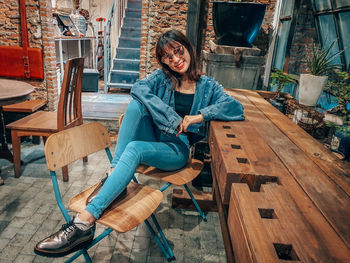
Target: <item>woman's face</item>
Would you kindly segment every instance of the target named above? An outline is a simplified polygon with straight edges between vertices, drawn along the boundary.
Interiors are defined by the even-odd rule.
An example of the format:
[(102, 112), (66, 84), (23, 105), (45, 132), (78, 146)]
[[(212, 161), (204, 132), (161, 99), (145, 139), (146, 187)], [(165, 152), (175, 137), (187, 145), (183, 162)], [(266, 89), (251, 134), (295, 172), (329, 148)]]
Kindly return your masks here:
[(191, 59), (190, 55), (188, 51), (184, 46), (177, 42), (174, 42), (172, 45), (168, 45), (164, 47), (164, 52), (165, 52), (161, 59), (162, 62), (167, 65), (172, 70), (182, 75), (186, 73), (190, 65)]

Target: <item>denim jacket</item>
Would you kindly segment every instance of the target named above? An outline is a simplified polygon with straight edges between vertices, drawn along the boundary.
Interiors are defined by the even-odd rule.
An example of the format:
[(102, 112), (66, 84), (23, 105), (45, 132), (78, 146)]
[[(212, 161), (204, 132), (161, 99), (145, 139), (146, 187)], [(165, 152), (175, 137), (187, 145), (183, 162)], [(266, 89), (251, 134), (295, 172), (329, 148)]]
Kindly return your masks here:
[[(175, 111), (174, 91), (171, 80), (165, 76), (162, 70), (158, 69), (147, 77), (135, 83), (131, 90), (131, 96), (143, 104), (152, 117), (155, 124), (161, 132), (170, 135), (177, 134), (176, 130), (182, 119)], [(212, 77), (202, 75), (197, 83), (190, 115), (196, 115), (201, 113), (205, 121), (215, 120), (231, 121), (240, 120), (244, 120), (244, 109), (241, 103), (225, 92), (222, 86), (215, 81)], [(190, 125), (187, 130), (191, 132), (202, 136), (206, 136), (205, 122), (203, 122)]]

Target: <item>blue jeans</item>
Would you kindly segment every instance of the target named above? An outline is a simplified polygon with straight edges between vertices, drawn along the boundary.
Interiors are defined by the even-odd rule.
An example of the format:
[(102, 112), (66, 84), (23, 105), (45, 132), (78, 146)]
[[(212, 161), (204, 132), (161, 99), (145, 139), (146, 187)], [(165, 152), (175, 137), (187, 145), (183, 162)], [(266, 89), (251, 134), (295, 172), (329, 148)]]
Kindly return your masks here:
[(156, 167), (162, 170), (168, 171), (180, 169), (187, 164), (189, 157), (189, 143), (186, 135), (182, 134), (178, 136), (168, 136), (159, 132), (159, 131), (154, 125), (151, 117), (144, 106), (136, 100), (132, 100), (127, 107), (122, 124), (119, 131), (118, 140), (113, 160), (111, 165), (114, 169), (97, 195), (93, 200), (85, 209), (97, 219), (100, 217), (104, 210), (124, 190), (131, 180), (139, 164), (144, 164)]

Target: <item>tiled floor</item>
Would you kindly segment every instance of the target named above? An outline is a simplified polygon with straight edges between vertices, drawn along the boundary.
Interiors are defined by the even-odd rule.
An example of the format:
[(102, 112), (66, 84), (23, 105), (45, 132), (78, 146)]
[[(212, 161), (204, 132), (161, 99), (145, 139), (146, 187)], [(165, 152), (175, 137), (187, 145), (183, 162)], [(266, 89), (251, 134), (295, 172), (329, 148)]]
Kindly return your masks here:
[[(0, 160), (0, 167), (1, 175), (6, 184), (0, 187), (0, 263), (53, 262), (64, 262), (67, 258), (51, 259), (37, 256), (32, 252), (35, 243), (58, 229), (65, 222), (56, 204), (48, 171), (45, 162), (43, 145), (33, 145), (25, 141), (22, 145), (22, 158), (24, 162), (20, 179), (14, 179), (13, 165), (5, 160)], [(195, 212), (174, 209), (170, 208), (171, 190), (167, 189), (164, 193), (164, 200), (155, 213), (176, 257), (176, 262), (226, 262), (218, 215), (213, 212), (208, 213), (208, 223), (201, 221)], [(151, 263), (166, 262), (159, 249), (151, 237), (144, 224), (127, 233), (119, 234), (114, 232), (89, 251), (93, 262), (147, 262)], [(81, 190), (93, 184), (103, 177), (108, 167), (107, 159), (103, 151), (90, 156), (87, 164), (79, 160), (69, 167), (69, 173), (70, 179), (68, 183), (62, 182), (60, 175), (59, 181), (64, 203)], [(161, 186), (160, 182), (141, 175), (139, 175), (139, 181), (155, 187)], [(103, 232), (103, 227), (98, 224), (97, 233)], [(74, 262), (84, 262), (84, 258), (80, 257)]]

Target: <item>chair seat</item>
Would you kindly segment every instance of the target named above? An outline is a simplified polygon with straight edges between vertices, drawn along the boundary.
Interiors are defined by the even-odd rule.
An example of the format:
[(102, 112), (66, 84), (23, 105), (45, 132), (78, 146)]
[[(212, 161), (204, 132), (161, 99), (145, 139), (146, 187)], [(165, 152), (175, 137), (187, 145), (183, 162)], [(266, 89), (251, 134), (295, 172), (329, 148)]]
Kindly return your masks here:
[(166, 182), (168, 182), (174, 185), (180, 186), (186, 184), (190, 182), (197, 177), (203, 168), (203, 162), (200, 161), (195, 159), (191, 159), (189, 163), (183, 168), (178, 170), (167, 172), (169, 171), (164, 171), (156, 168), (144, 165), (140, 165), (137, 169), (136, 172), (146, 175), (154, 177)]
[(58, 131), (57, 124), (57, 112), (38, 111), (30, 115), (20, 119), (7, 125), (6, 128), (12, 129), (14, 130), (44, 132), (55, 133)]
[[(106, 209), (101, 217), (97, 222), (109, 227), (118, 232), (124, 233), (134, 228), (148, 218), (154, 212), (161, 202), (163, 198), (163, 194), (160, 191), (147, 186), (142, 185), (131, 182), (128, 186), (126, 195), (120, 199), (118, 198)], [(74, 212), (82, 212), (85, 208), (86, 199), (90, 195), (97, 185), (97, 184), (93, 186), (75, 196), (69, 201), (69, 209)]]

